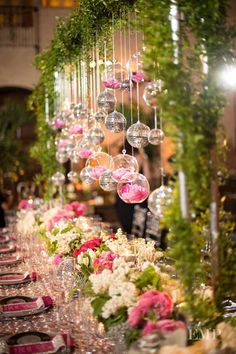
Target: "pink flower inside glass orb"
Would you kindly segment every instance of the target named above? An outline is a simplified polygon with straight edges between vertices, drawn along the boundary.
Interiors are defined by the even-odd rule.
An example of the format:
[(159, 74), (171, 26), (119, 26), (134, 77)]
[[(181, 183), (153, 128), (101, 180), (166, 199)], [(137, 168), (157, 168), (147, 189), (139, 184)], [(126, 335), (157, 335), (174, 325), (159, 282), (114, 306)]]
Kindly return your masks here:
[(52, 124), (50, 124), (53, 129), (58, 130), (65, 128), (66, 124), (65, 120), (63, 120), (60, 118), (56, 118), (50, 123)]
[(112, 170), (114, 166), (112, 157), (108, 154), (103, 152), (96, 152), (98, 153), (94, 153), (91, 157), (89, 157), (86, 163), (86, 167), (90, 167), (91, 169), (90, 175), (92, 179), (98, 180), (103, 173), (108, 170)]
[(92, 151), (88, 149), (81, 149), (79, 153), (79, 157), (83, 159), (86, 159), (92, 155)]
[(132, 55), (132, 56), (129, 60), (126, 66), (127, 68), (127, 70), (132, 81), (137, 82), (135, 83), (140, 83), (144, 81), (144, 73), (142, 68), (143, 64), (143, 63), (141, 59), (141, 55), (140, 53), (136, 53)]
[(83, 133), (83, 128), (82, 126), (78, 124), (75, 124), (69, 128), (68, 131), (69, 134), (78, 135), (84, 134)]
[(112, 172), (112, 177), (116, 182), (120, 182), (122, 178), (123, 183), (124, 182), (128, 182), (130, 178), (126, 179), (125, 179), (124, 175), (129, 174), (134, 172), (138, 172), (138, 163), (135, 157), (128, 154), (119, 154), (113, 158), (114, 165), (114, 169)]
[(127, 74), (125, 70), (122, 66), (121, 64), (117, 63), (116, 64), (112, 64), (108, 66), (107, 67), (102, 74), (102, 81), (103, 83), (106, 88), (114, 89), (118, 89), (121, 87), (121, 83), (126, 77), (127, 79)]
[(140, 203), (142, 202), (148, 197), (150, 189), (149, 183), (145, 176), (141, 174), (137, 173), (134, 173), (133, 179), (127, 182), (122, 182), (122, 181), (118, 183), (117, 190), (119, 196), (125, 203), (129, 203), (131, 204), (136, 203)]

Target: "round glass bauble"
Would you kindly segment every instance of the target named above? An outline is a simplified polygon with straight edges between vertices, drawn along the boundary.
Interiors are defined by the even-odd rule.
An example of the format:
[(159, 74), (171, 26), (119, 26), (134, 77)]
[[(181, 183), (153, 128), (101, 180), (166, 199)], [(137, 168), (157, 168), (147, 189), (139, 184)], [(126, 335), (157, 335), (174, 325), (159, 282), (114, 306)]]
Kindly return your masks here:
[(86, 167), (90, 167), (91, 169), (90, 175), (92, 179), (97, 180), (99, 180), (100, 176), (106, 171), (108, 170), (112, 170), (114, 166), (112, 157), (106, 153), (102, 152), (96, 152), (98, 153), (94, 153), (91, 157), (89, 157), (86, 163)]
[(79, 148), (77, 148), (73, 149), (70, 153), (70, 156), (69, 156), (72, 163), (78, 163), (80, 159), (80, 150), (77, 149)]
[(74, 106), (73, 110), (74, 118), (78, 119), (80, 116), (82, 109), (82, 104), (78, 104)]
[(153, 129), (149, 131), (148, 139), (149, 143), (153, 145), (157, 145), (161, 144), (164, 140), (165, 134), (164, 136), (164, 132), (160, 129)]
[(56, 159), (59, 163), (63, 164), (68, 161), (68, 153), (63, 149), (64, 150), (60, 150), (56, 152)]
[(136, 53), (132, 55), (132, 56), (129, 60), (126, 66), (129, 76), (129, 78), (133, 81), (137, 83), (140, 83), (144, 81), (144, 79), (143, 64), (140, 53)]
[(63, 185), (65, 181), (65, 177), (64, 174), (63, 174), (60, 172), (56, 172), (51, 178), (52, 183), (56, 186), (61, 186)]
[(139, 173), (133, 173), (133, 179), (127, 182), (119, 182), (117, 186), (117, 191), (120, 198), (126, 203), (132, 204), (136, 203), (140, 203), (142, 202), (148, 197), (150, 190), (149, 182), (145, 176)]
[(83, 183), (87, 184), (91, 184), (95, 182), (94, 181), (91, 177), (90, 175), (91, 171), (91, 168), (89, 167), (85, 167), (81, 170), (80, 175), (80, 179), (81, 179)]
[(110, 112), (114, 110), (116, 103), (116, 99), (113, 93), (109, 91), (104, 91), (98, 95), (97, 102), (99, 109), (102, 109), (106, 111), (106, 112)]
[(117, 189), (117, 184), (112, 177), (112, 171), (106, 171), (100, 176), (99, 180), (99, 184), (101, 188), (105, 191), (112, 191)]
[(78, 172), (74, 171), (70, 171), (67, 175), (69, 181), (73, 182), (74, 183), (78, 181), (79, 177), (79, 176)]
[(79, 117), (82, 121), (84, 120), (88, 120), (90, 117), (90, 113), (88, 109), (84, 108), (83, 108), (80, 113)]
[(104, 133), (102, 129), (98, 127), (94, 127), (96, 128), (89, 129), (88, 133), (87, 134), (87, 139), (89, 144), (94, 145), (100, 145), (104, 141), (105, 137)]
[(105, 120), (107, 116), (107, 112), (104, 110), (103, 109), (99, 110), (99, 111), (95, 113), (94, 117), (97, 122), (100, 123), (105, 123)]
[(171, 205), (172, 201), (172, 189), (171, 187), (162, 185), (158, 188), (151, 192), (151, 193), (148, 199), (148, 207), (153, 214), (158, 217), (162, 217), (164, 212), (167, 207)]
[(149, 142), (148, 139), (150, 128), (146, 125), (140, 122), (137, 122), (129, 127), (126, 134), (127, 139), (130, 145), (136, 148), (141, 148), (147, 146)]
[(120, 182), (121, 180), (124, 182), (128, 182), (130, 178), (129, 176), (134, 176), (133, 172), (138, 172), (139, 167), (137, 161), (135, 157), (128, 154), (119, 154), (113, 158), (114, 168), (112, 172), (112, 177), (116, 182)]
[(161, 80), (158, 80), (150, 82), (144, 87), (143, 98), (144, 100), (147, 105), (153, 108), (158, 108), (160, 95), (163, 89), (163, 81)]
[(130, 79), (126, 79), (122, 81), (121, 84), (121, 90), (124, 91), (130, 91), (132, 88), (132, 81)]
[(83, 137), (78, 144), (77, 150), (78, 148), (79, 157), (82, 159), (86, 159), (91, 156), (93, 152), (95, 147), (92, 147), (89, 142), (87, 137)]
[(106, 88), (113, 89), (115, 90), (120, 88), (121, 87), (121, 83), (126, 77), (127, 79), (127, 73), (125, 69), (123, 68), (121, 64), (117, 63), (107, 66), (106, 68), (103, 72), (101, 78), (103, 83)]
[(110, 131), (116, 133), (120, 132), (124, 130), (125, 130), (126, 124), (127, 122), (125, 116), (121, 113), (116, 111), (112, 111), (107, 117), (105, 123), (106, 128)]

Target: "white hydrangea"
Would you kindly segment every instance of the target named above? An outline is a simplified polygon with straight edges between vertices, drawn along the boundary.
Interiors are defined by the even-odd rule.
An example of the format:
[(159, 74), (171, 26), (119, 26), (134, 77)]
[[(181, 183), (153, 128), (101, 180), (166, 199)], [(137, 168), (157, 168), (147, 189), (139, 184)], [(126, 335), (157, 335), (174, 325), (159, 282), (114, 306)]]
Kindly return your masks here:
[(116, 314), (116, 313), (120, 308), (124, 306), (123, 298), (120, 296), (115, 296), (113, 297), (107, 301), (103, 307), (102, 312), (102, 317), (106, 319), (110, 317), (111, 315)]
[(93, 250), (89, 249), (84, 253), (83, 252), (77, 256), (77, 264), (76, 268), (80, 270), (80, 265), (83, 264), (87, 266), (89, 266), (90, 263), (94, 263), (93, 262), (96, 257), (96, 253)]
[(109, 287), (113, 281), (113, 276), (112, 272), (108, 269), (104, 269), (101, 273), (97, 274), (91, 274), (89, 278), (90, 282), (91, 280), (92, 288), (95, 294), (103, 293), (107, 291), (108, 291)]
[(115, 282), (110, 285), (109, 289), (108, 294), (112, 297), (120, 295), (122, 299), (123, 305), (124, 306), (130, 307), (131, 306), (136, 302), (138, 294), (138, 292), (134, 284), (128, 281), (124, 281), (122, 282)]

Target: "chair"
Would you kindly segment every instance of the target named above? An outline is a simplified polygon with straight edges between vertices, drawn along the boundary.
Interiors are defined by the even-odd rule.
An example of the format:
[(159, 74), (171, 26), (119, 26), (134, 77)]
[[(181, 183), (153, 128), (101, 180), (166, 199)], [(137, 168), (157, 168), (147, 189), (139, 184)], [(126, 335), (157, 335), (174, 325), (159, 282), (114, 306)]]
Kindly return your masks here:
[(160, 221), (159, 217), (158, 217), (154, 215), (150, 212), (148, 212), (147, 215), (146, 222), (145, 239), (148, 240), (154, 240), (156, 244), (156, 246), (160, 247), (161, 243), (161, 236)]
[(133, 236), (134, 235), (140, 237), (144, 237), (144, 234), (146, 223), (147, 208), (143, 208), (135, 204), (133, 217), (132, 224), (132, 228), (131, 232)]

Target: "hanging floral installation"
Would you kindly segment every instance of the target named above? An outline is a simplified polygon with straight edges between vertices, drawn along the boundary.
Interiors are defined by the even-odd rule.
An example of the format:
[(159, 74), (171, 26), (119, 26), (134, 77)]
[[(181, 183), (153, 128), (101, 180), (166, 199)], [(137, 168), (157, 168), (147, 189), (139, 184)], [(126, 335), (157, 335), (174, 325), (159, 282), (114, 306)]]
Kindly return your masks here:
[[(81, 0), (79, 5), (68, 19), (60, 21), (50, 48), (36, 58), (36, 65), (41, 71), (41, 79), (31, 98), (31, 107), (36, 108), (38, 123), (38, 139), (31, 154), (38, 159), (42, 167), (41, 178), (58, 187), (62, 196), (61, 188), (64, 183), (63, 164), (70, 160), (71, 169), (66, 178), (73, 182), (79, 179), (88, 184), (97, 181), (104, 191), (116, 190), (122, 200), (128, 203), (140, 203), (149, 197), (148, 204), (152, 213), (161, 218), (162, 222), (169, 230), (169, 241), (177, 272), (185, 292), (186, 310), (191, 317), (205, 326), (210, 326), (222, 317), (222, 301), (236, 292), (235, 276), (236, 256), (231, 244), (230, 234), (233, 228), (227, 214), (222, 211), (218, 194), (219, 185), (222, 181), (222, 152), (223, 142), (219, 133), (219, 122), (226, 100), (216, 80), (216, 73), (221, 64), (234, 58), (232, 47), (236, 32), (234, 28), (227, 25), (227, 15), (228, 1), (211, 0), (171, 1), (140, 0), (134, 1), (95, 1)], [(105, 129), (115, 134), (122, 133), (133, 148), (143, 148), (149, 144), (162, 146), (165, 135), (170, 135), (176, 146), (174, 169), (174, 182), (169, 186), (164, 185), (164, 168), (161, 160), (161, 185), (150, 194), (150, 187), (145, 175), (138, 173), (138, 161), (123, 149), (122, 153), (114, 157), (101, 149), (105, 138)], [(198, 290), (202, 284), (210, 284), (202, 257), (209, 258), (214, 290), (214, 299), (206, 300), (199, 297)], [(141, 121), (140, 110), (141, 87), (144, 87), (143, 96), (145, 104), (153, 109), (153, 129)], [(104, 259), (111, 265), (118, 262), (111, 254), (103, 254), (94, 267), (102, 267)], [(124, 98), (126, 94), (130, 103), (130, 127), (124, 114)], [(163, 295), (158, 286), (154, 293), (141, 296), (164, 296), (163, 303), (168, 303), (168, 298)], [(115, 47), (115, 33), (119, 29), (120, 61)], [(141, 297), (133, 311), (139, 311), (145, 297)], [(79, 172), (76, 166), (81, 159), (85, 161), (84, 168)], [(210, 244), (212, 255), (206, 251), (206, 243)], [(132, 326), (137, 327), (130, 314), (129, 320)], [(137, 108), (135, 118), (132, 109), (134, 102)], [(93, 305), (99, 316), (95, 301)]]

